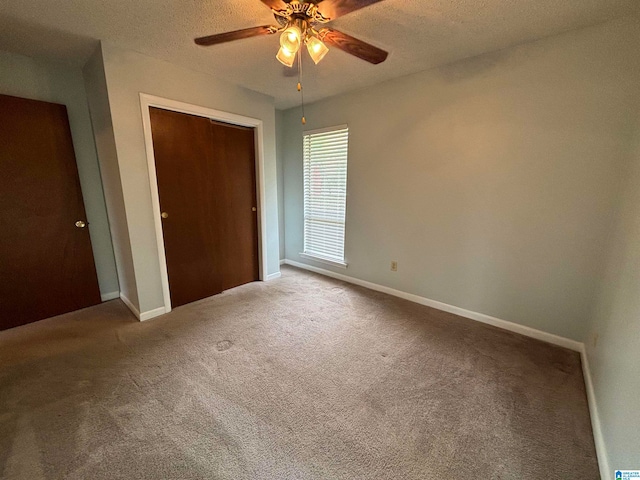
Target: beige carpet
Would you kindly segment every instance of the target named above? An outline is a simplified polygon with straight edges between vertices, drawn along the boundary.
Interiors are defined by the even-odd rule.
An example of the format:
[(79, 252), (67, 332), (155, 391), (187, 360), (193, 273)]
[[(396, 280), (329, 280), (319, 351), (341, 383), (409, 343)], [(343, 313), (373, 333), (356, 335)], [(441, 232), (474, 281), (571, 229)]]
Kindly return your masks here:
[(579, 356), (575, 353), (399, 299), (291, 268), (283, 268), (282, 279), (247, 285), (182, 308), (146, 323), (137, 323), (120, 300), (0, 333), (0, 474), (3, 479), (367, 479), (487, 479), (599, 479)]

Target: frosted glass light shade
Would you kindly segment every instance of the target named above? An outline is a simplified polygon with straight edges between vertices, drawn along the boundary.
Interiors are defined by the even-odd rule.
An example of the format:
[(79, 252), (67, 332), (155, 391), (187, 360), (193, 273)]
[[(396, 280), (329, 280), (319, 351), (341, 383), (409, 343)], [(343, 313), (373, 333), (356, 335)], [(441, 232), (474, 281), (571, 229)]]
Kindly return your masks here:
[(294, 54), (299, 50), (301, 44), (302, 38), (302, 33), (299, 27), (295, 25), (291, 25), (281, 34), (280, 43), (281, 47), (285, 49)]
[(283, 47), (281, 47), (277, 53), (276, 58), (284, 65), (288, 67), (292, 67), (294, 63), (295, 57), (296, 54)]
[(310, 56), (316, 65), (322, 60), (329, 50), (324, 43), (317, 38), (313, 36), (309, 36), (306, 42), (307, 48)]

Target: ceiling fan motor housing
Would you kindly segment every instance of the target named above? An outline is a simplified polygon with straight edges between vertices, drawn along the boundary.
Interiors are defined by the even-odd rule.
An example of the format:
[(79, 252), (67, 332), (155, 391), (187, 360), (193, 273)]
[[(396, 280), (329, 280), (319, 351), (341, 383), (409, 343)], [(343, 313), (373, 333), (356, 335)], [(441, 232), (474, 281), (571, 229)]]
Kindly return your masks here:
[(294, 0), (286, 4), (286, 8), (283, 10), (279, 10), (273, 9), (274, 16), (280, 25), (284, 27), (295, 24), (302, 29), (300, 23), (304, 23), (305, 26), (312, 25), (316, 23), (326, 23), (331, 20), (325, 17), (318, 11), (318, 7), (313, 3), (301, 2), (297, 0)]

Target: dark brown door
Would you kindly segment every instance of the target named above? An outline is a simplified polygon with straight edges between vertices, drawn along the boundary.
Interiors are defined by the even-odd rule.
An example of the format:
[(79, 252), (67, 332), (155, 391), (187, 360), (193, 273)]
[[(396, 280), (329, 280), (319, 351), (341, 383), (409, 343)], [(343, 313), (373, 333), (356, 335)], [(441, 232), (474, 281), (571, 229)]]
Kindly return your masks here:
[(151, 123), (168, 274), (172, 306), (180, 306), (259, 279), (254, 129), (215, 122), (209, 119), (150, 107)]
[(100, 295), (87, 222), (80, 186), (66, 107), (62, 105), (0, 95), (0, 330), (13, 327), (100, 303)]

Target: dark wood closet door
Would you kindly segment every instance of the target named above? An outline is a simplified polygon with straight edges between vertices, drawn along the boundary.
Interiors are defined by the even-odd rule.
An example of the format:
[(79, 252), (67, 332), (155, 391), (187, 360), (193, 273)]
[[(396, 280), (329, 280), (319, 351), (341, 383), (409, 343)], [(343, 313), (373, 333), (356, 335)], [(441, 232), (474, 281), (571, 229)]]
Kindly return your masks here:
[(219, 293), (224, 290), (258, 279), (257, 228), (254, 130), (213, 122), (209, 119), (150, 107), (152, 132), (168, 274), (172, 306), (176, 307)]
[(214, 154), (216, 196), (219, 213), (218, 230), (220, 245), (220, 255), (223, 291), (259, 279), (256, 182), (255, 150), (254, 129), (250, 128), (233, 126), (210, 121), (215, 156)]
[(101, 301), (88, 227), (80, 186), (66, 107), (62, 105), (0, 95), (0, 329), (5, 329), (97, 304)]

